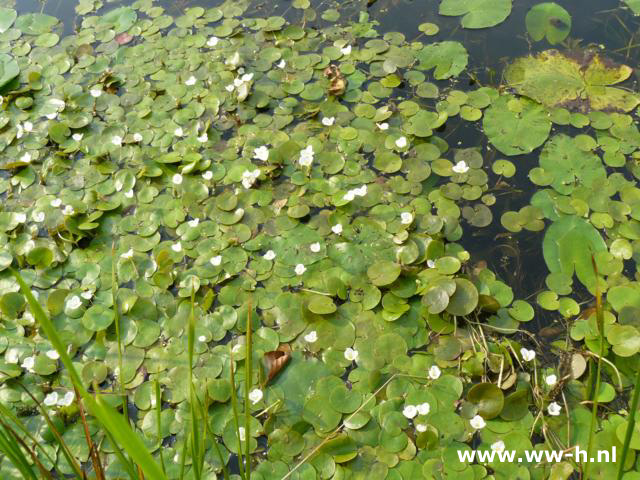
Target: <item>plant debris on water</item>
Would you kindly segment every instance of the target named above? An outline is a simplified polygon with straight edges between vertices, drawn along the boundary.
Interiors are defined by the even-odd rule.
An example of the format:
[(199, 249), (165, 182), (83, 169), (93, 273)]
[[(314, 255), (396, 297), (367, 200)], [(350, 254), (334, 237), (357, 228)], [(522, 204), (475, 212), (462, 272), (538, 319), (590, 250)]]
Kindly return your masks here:
[[(640, 359), (640, 136), (636, 116), (640, 98), (630, 57), (640, 2), (628, 0), (602, 13), (620, 22), (632, 37), (625, 42), (628, 61), (601, 45), (581, 45), (571, 32), (584, 11), (552, 2), (442, 0), (429, 6), (426, 20), (409, 33), (384, 32), (370, 11), (402, 10), (393, 0), (349, 5), (295, 0), (271, 7), (244, 0), (166, 4), (149, 0), (118, 2), (78, 0), (72, 22), (50, 10), (30, 11), (11, 0), (0, 2), (0, 478), (442, 479), (637, 478), (640, 425), (636, 421)], [(533, 263), (546, 270), (540, 285), (511, 283), (525, 268), (507, 278), (464, 248), (493, 227), (493, 249), (521, 262), (517, 240), (530, 233), (535, 240)], [(459, 451), (552, 450), (569, 452), (576, 448), (622, 452), (622, 461), (501, 462), (460, 460)], [(478, 69), (478, 30), (516, 23), (530, 49), (503, 61), (500, 75)], [(534, 318), (548, 324), (536, 333)]]

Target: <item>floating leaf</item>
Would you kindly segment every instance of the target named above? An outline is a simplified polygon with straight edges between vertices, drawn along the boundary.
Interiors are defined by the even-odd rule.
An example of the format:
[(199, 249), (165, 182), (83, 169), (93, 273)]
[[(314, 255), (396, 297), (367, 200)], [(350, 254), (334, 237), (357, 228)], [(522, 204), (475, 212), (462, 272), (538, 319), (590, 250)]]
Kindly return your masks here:
[(527, 31), (534, 41), (539, 41), (546, 37), (547, 41), (551, 44), (555, 44), (561, 42), (569, 35), (571, 28), (571, 16), (563, 7), (553, 2), (545, 2), (533, 6), (529, 11), (525, 19)]
[(468, 59), (468, 54), (462, 43), (451, 41), (443, 41), (445, 42), (434, 43), (426, 45), (416, 56), (420, 62), (419, 68), (427, 70), (435, 68), (434, 77), (439, 80), (445, 79), (456, 76), (463, 71), (467, 65)]
[(16, 61), (9, 55), (4, 53), (0, 53), (0, 88), (4, 86), (12, 80), (19, 75), (20, 71), (19, 67)]
[(457, 16), (464, 15), (461, 21), (463, 28), (476, 29), (494, 26), (502, 22), (509, 16), (512, 6), (511, 0), (442, 0), (439, 9), (439, 14), (449, 16)]
[(503, 409), (504, 403), (504, 396), (502, 390), (492, 383), (480, 383), (473, 386), (469, 391), (467, 395), (467, 400), (477, 406), (479, 415), (486, 419), (491, 419), (497, 417)]

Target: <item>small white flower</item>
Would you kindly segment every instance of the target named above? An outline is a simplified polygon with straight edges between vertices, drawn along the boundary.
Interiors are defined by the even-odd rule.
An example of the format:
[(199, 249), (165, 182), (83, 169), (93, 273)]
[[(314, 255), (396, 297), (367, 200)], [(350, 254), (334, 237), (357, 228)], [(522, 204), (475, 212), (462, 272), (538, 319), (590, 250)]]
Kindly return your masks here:
[(50, 206), (54, 207), (55, 208), (59, 207), (62, 203), (61, 199), (57, 198), (50, 202)]
[(347, 45), (347, 46), (341, 48), (340, 50), (343, 55), (345, 55), (345, 56), (350, 54), (352, 49), (351, 45)]
[(113, 145), (117, 146), (121, 146), (122, 144), (122, 140), (123, 140), (121, 136), (115, 135), (117, 136), (113, 136), (111, 141)]
[(501, 440), (499, 440), (491, 444), (491, 449), (492, 451), (501, 453), (502, 452), (505, 450), (505, 443)]
[(120, 257), (124, 259), (128, 259), (132, 258), (134, 253), (132, 248), (126, 252), (120, 255)]
[(30, 163), (32, 159), (32, 155), (28, 152), (26, 152), (20, 157), (20, 161), (26, 163)]
[(26, 121), (25, 121), (23, 125), (24, 130), (27, 132), (31, 132), (33, 128), (33, 126), (32, 122)]
[(286, 64), (285, 60), (283, 59), (281, 59), (279, 63), (276, 66), (281, 69), (285, 68)]
[(219, 41), (219, 38), (215, 36), (213, 36), (209, 38), (207, 42), (207, 46), (212, 47), (217, 45)]
[(253, 158), (263, 161), (267, 161), (269, 156), (269, 150), (266, 145), (264, 145), (254, 149), (254, 154)]
[(349, 361), (357, 361), (358, 355), (359, 355), (358, 351), (350, 347), (349, 347), (345, 350), (344, 354), (345, 358)]
[(469, 167), (464, 160), (461, 160), (455, 164), (452, 168), (452, 170), (456, 173), (466, 173), (469, 169)]
[(101, 89), (91, 89), (90, 91), (90, 95), (95, 98), (97, 98), (101, 96), (103, 92)]
[(70, 205), (66, 205), (62, 212), (65, 215), (69, 216), (74, 214), (75, 212), (74, 208)]
[(439, 378), (441, 374), (441, 370), (440, 369), (437, 365), (432, 365), (434, 366), (431, 366), (428, 372), (428, 374), (429, 378), (434, 380)]
[(389, 127), (388, 123), (384, 122), (380, 123), (376, 123), (377, 127), (381, 130), (384, 131), (388, 129)]
[(185, 85), (190, 86), (192, 86), (196, 84), (197, 80), (194, 76), (190, 76), (185, 82)]
[(554, 386), (557, 382), (557, 376), (553, 374), (549, 375), (545, 378), (545, 380), (546, 384), (549, 386)]
[(304, 149), (300, 151), (299, 164), (302, 166), (308, 167), (312, 164), (314, 155), (313, 147), (314, 146), (310, 145)]
[(217, 255), (217, 256), (212, 257), (209, 262), (214, 266), (218, 266), (221, 265), (222, 258), (221, 255)]
[(59, 353), (55, 350), (48, 350), (45, 354), (47, 357), (53, 360), (56, 360), (60, 358), (60, 357)]
[(333, 125), (335, 121), (335, 117), (323, 117), (322, 122), (323, 125), (327, 126), (331, 126)]
[(194, 228), (198, 226), (199, 224), (199, 219), (197, 218), (195, 218), (187, 222), (190, 227)]
[(207, 341), (206, 340), (206, 336), (202, 335), (198, 337), (198, 341), (203, 342)]
[(401, 224), (407, 225), (412, 223), (413, 219), (414, 218), (412, 213), (408, 212), (402, 212), (400, 216), (401, 218)]
[(405, 417), (409, 419), (413, 419), (418, 413), (416, 406), (412, 405), (408, 405), (404, 407), (403, 412), (402, 412)]
[(225, 90), (229, 91), (227, 92), (232, 92), (234, 90), (235, 86), (232, 84), (228, 84), (230, 85), (225, 86)]
[(356, 196), (360, 196), (362, 197), (366, 195), (367, 194), (367, 190), (368, 188), (366, 184), (360, 187), (353, 190), (353, 191)]
[(15, 214), (15, 220), (19, 223), (24, 223), (26, 220), (26, 214), (25, 214), (21, 212)]
[(35, 359), (33, 356), (29, 356), (24, 359), (22, 365), (21, 363), (21, 367), (31, 372), (35, 364)]
[(126, 198), (133, 198), (134, 194), (133, 190), (131, 189), (123, 193)]
[(398, 148), (403, 148), (407, 146), (407, 141), (406, 137), (403, 136), (396, 139), (395, 144)]
[(87, 300), (90, 300), (93, 296), (93, 292), (92, 292), (88, 290), (83, 292), (79, 295), (83, 298)]
[(434, 268), (435, 266), (435, 261), (431, 259), (428, 259), (427, 262), (427, 266), (430, 268)]
[(235, 52), (231, 57), (227, 59), (225, 63), (228, 65), (232, 65), (230, 66), (235, 67), (239, 64), (240, 60), (240, 56), (238, 52)]
[(264, 395), (262, 391), (262, 390), (256, 388), (252, 390), (249, 394), (249, 399), (254, 405), (261, 401)]
[(430, 405), (427, 401), (423, 403), (416, 406), (419, 415), (427, 415), (430, 411)]
[(316, 253), (320, 252), (321, 248), (321, 246), (319, 242), (316, 242), (310, 245), (310, 250), (315, 253)]
[(24, 130), (22, 124), (18, 124), (16, 127), (17, 129), (16, 138), (20, 139), (23, 135), (24, 134)]
[(78, 142), (82, 140), (83, 136), (83, 134), (81, 133), (75, 133), (72, 135), (72, 139)]
[(520, 351), (523, 360), (527, 362), (532, 361), (534, 360), (536, 355), (535, 351), (526, 349), (527, 348), (521, 348)]
[(317, 332), (314, 330), (305, 335), (304, 338), (304, 340), (309, 343), (314, 343), (318, 340)]
[(276, 255), (274, 251), (272, 250), (268, 250), (263, 256), (264, 259), (269, 261), (275, 259)]
[(58, 117), (58, 113), (57, 112), (53, 112), (55, 113), (52, 113), (45, 115), (47, 119), (52, 120), (56, 119)]
[(39, 212), (34, 212), (32, 215), (33, 220), (37, 222), (41, 222), (44, 221), (45, 217), (45, 213), (41, 211)]
[(172, 183), (176, 185), (180, 185), (182, 183), (183, 179), (182, 175), (178, 173), (177, 173), (173, 175), (172, 179)]
[(478, 430), (483, 428), (487, 425), (486, 424), (485, 420), (480, 415), (476, 415), (470, 420), (470, 424), (474, 429)]
[(418, 432), (422, 433), (426, 431), (427, 430), (427, 426), (423, 424), (416, 424), (415, 427)]
[(74, 310), (78, 308), (82, 305), (82, 302), (79, 296), (75, 295), (74, 294), (66, 303), (66, 308), (72, 310)]
[(17, 364), (19, 359), (19, 353), (18, 349), (9, 349), (5, 354), (5, 361), (8, 363), (13, 364)]
[(331, 229), (333, 233), (339, 235), (342, 233), (343, 229), (342, 225), (341, 224), (337, 224), (333, 226), (332, 225)]
[(49, 406), (53, 406), (57, 404), (58, 400), (58, 395), (56, 391), (50, 393), (45, 397), (43, 401), (44, 405)]
[(547, 411), (548, 410), (549, 415), (553, 416), (557, 416), (560, 415), (562, 406), (557, 403), (558, 402), (553, 402), (548, 405)]
[(143, 138), (142, 134), (138, 133), (134, 133), (133, 136), (134, 141), (136, 142), (140, 142), (144, 139)]
[(243, 443), (246, 439), (245, 427), (239, 427), (238, 429), (240, 442), (241, 440)]
[(182, 251), (182, 249), (181, 242), (177, 242), (171, 246), (171, 248), (174, 252), (178, 252)]
[(206, 171), (202, 174), (202, 178), (206, 180), (211, 180), (213, 176), (213, 173), (210, 171)]
[(343, 200), (347, 201), (351, 201), (355, 198), (355, 194), (353, 190), (349, 190), (348, 192), (344, 194), (343, 199)]
[(207, 142), (208, 140), (208, 135), (206, 132), (199, 136), (197, 138), (198, 142), (203, 143)]
[(301, 275), (305, 273), (306, 269), (306, 267), (302, 264), (297, 264), (295, 267), (295, 271), (296, 275)]
[(244, 82), (250, 82), (253, 78), (254, 74), (252, 73), (247, 73), (243, 75), (242, 74), (241, 81)]
[(174, 135), (177, 136), (183, 136), (184, 133), (182, 128), (181, 127), (177, 127), (174, 131)]
[(251, 188), (258, 178), (260, 174), (260, 170), (259, 169), (255, 169), (254, 171), (245, 170), (242, 175), (242, 183), (245, 189), (247, 189)]
[(68, 391), (60, 400), (59, 398), (58, 405), (61, 406), (70, 406), (73, 402), (75, 395), (73, 391)]
[(235, 79), (234, 79), (233, 83), (236, 88), (241, 86), (244, 83), (241, 78), (237, 78)]

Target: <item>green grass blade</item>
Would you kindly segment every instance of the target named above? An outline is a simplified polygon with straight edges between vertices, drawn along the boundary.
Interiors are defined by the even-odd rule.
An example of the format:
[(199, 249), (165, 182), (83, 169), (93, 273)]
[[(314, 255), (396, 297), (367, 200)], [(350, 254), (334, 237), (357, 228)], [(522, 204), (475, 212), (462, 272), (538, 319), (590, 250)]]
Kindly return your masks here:
[[(237, 447), (238, 451), (237, 457), (238, 461), (239, 472), (242, 478), (246, 480), (245, 475), (245, 469), (243, 465), (242, 454), (242, 447), (239, 426), (239, 418), (237, 404), (237, 399), (235, 378), (234, 369), (234, 363), (233, 350), (230, 344), (230, 368), (231, 390), (231, 401), (236, 432), (238, 443)], [(246, 436), (249, 432), (245, 432)]]
[(624, 468), (630, 447), (630, 443), (635, 426), (635, 418), (640, 396), (640, 368), (636, 375), (635, 384), (632, 399), (630, 406), (630, 411), (628, 419), (628, 422), (625, 434), (624, 442), (619, 463), (617, 475), (617, 480), (621, 480), (624, 473)]
[(251, 438), (250, 431), (250, 423), (251, 418), (250, 403), (249, 397), (252, 385), (252, 337), (251, 314), (252, 307), (251, 302), (249, 302), (247, 316), (246, 332), (247, 338), (245, 366), (245, 397), (244, 401), (245, 411), (245, 452), (246, 472), (245, 476), (246, 480), (250, 480), (251, 476), (250, 445)]
[[(120, 328), (120, 318), (117, 300), (117, 295), (118, 287), (116, 275), (115, 242), (112, 246), (112, 301), (113, 305), (114, 319), (118, 351), (118, 364), (119, 372), (123, 372), (123, 353), (124, 355)], [(124, 417), (129, 421), (127, 396), (124, 384), (119, 377), (118, 382), (120, 386), (120, 390), (122, 395), (122, 408)]]
[(12, 438), (10, 438), (10, 434), (4, 425), (0, 424), (0, 450), (20, 472), (24, 479), (29, 479), (38, 480), (32, 468), (23, 452)]
[(162, 445), (162, 441), (161, 412), (162, 412), (161, 397), (160, 387), (158, 379), (154, 379), (156, 406), (157, 432), (160, 458), (162, 471), (166, 474), (165, 462), (164, 461)]

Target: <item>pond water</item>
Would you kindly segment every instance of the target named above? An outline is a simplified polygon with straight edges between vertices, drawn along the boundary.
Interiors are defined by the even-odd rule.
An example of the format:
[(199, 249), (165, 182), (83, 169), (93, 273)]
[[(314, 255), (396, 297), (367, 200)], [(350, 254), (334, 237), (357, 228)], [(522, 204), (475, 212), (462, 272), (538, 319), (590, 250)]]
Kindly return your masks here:
[[(235, 477), (249, 476), (243, 458), (249, 448), (254, 479), (319, 478), (549, 478), (613, 478), (619, 465), (567, 462), (557, 465), (458, 462), (456, 451), (470, 448), (563, 449), (590, 444), (622, 450), (627, 425), (628, 389), (640, 367), (640, 286), (637, 265), (640, 255), (640, 133), (637, 129), (639, 36), (639, 1), (437, 0), (288, 1), (0, 0), (0, 305), (2, 314), (0, 398), (11, 427), (34, 436), (33, 454), (54, 477), (79, 475), (59, 444), (68, 442), (81, 469), (99, 469), (90, 455), (68, 372), (76, 369), (106, 479), (132, 475), (112, 447), (109, 428), (91, 404), (91, 394), (101, 391), (141, 435), (139, 445), (125, 435), (116, 440), (150, 478), (222, 478), (223, 463)], [(53, 323), (49, 332), (9, 268), (18, 268)], [(0, 478), (30, 478), (2, 447)], [(55, 441), (40, 411), (55, 417), (64, 442)], [(631, 452), (623, 470), (638, 470), (639, 462)], [(593, 397), (601, 404), (595, 425), (590, 418)], [(602, 328), (594, 305), (604, 295)], [(56, 333), (66, 350), (60, 352), (51, 337)]]

